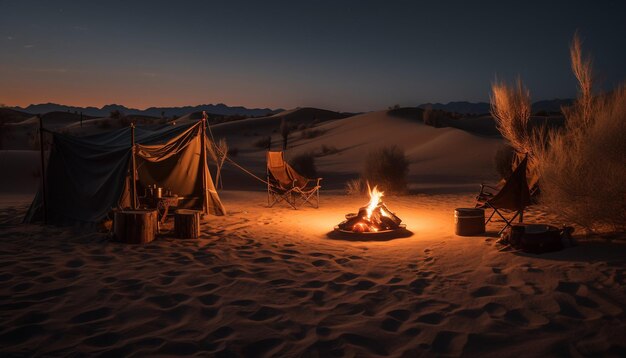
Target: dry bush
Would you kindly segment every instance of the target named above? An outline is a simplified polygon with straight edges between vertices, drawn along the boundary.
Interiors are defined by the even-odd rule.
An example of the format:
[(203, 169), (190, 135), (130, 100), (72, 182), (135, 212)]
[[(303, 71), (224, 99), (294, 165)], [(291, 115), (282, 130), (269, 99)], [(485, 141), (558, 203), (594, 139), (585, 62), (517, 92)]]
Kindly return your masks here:
[(356, 178), (358, 179), (353, 179), (348, 181), (346, 184), (346, 194), (349, 195), (361, 195), (365, 192), (366, 186), (363, 179), (361, 178)]
[(318, 174), (317, 173), (317, 169), (315, 163), (315, 156), (311, 153), (303, 153), (296, 156), (290, 161), (291, 165), (295, 171), (304, 176), (310, 178), (317, 178)]
[(626, 89), (622, 87), (609, 97), (599, 100), (592, 106), (591, 121), (583, 131), (579, 128), (571, 132), (569, 128), (559, 132), (552, 132), (548, 135), (549, 147), (537, 151), (538, 167), (541, 177), (542, 201), (561, 216), (591, 231), (599, 232), (606, 231), (621, 231), (626, 229), (626, 175), (626, 104)]
[(620, 86), (609, 95), (593, 96), (591, 61), (582, 57), (580, 38), (576, 35), (571, 47), (572, 69), (579, 83), (579, 92), (577, 100), (572, 106), (562, 109), (566, 119), (565, 129), (558, 131), (554, 130), (543, 135), (544, 141), (538, 141), (535, 148), (542, 191), (542, 200), (552, 211), (592, 232), (623, 231), (626, 227), (626, 162), (626, 87)]
[(490, 98), (491, 106), (491, 113), (495, 120), (498, 129), (511, 145), (518, 153), (530, 153), (532, 149), (532, 139), (530, 134), (528, 125), (531, 114), (531, 104), (529, 91), (525, 87), (519, 78), (514, 85), (510, 86), (505, 83), (496, 80), (492, 85), (492, 94)]
[(216, 177), (216, 181), (215, 186), (218, 187), (218, 186), (223, 187), (221, 179), (221, 170), (224, 164), (224, 163), (228, 156), (229, 150), (228, 144), (224, 138), (220, 138), (218, 142), (215, 145), (215, 154), (217, 166)]
[(425, 108), (422, 114), (423, 123), (430, 126), (437, 128), (443, 127), (445, 126), (445, 122), (448, 117), (448, 112), (441, 110), (433, 109), (429, 106), (429, 107)]
[(396, 145), (392, 145), (375, 150), (370, 151), (366, 158), (365, 170), (362, 176), (364, 180), (368, 181), (370, 184), (379, 186), (384, 191), (390, 193), (401, 194), (407, 192), (407, 178), (409, 167), (409, 163), (405, 155), (404, 150)]

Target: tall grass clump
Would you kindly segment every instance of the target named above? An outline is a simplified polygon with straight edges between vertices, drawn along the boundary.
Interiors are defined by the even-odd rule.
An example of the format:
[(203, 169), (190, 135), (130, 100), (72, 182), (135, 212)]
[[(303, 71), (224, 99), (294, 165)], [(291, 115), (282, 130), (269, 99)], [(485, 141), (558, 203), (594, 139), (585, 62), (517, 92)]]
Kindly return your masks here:
[(377, 185), (383, 190), (389, 193), (400, 194), (407, 192), (407, 179), (409, 168), (409, 163), (406, 157), (403, 149), (396, 145), (393, 145), (370, 151), (367, 156), (364, 171), (362, 177), (372, 185)]
[(497, 129), (501, 132), (502, 136), (507, 139), (516, 152), (522, 154), (526, 154), (532, 151), (532, 141), (528, 126), (531, 114), (531, 105), (530, 94), (519, 77), (515, 84), (511, 86), (503, 82), (497, 80), (492, 85), (492, 94), (490, 99), (491, 105), (491, 113), (495, 120)]
[(626, 136), (626, 88), (623, 84), (609, 94), (594, 95), (592, 91), (593, 77), (590, 57), (583, 57), (580, 36), (575, 35), (570, 48), (570, 53), (573, 72), (578, 82), (578, 98), (572, 106), (562, 109), (567, 121), (564, 130), (547, 132), (536, 147), (536, 154), (541, 181), (542, 193), (542, 201), (558, 214), (592, 232), (623, 231), (626, 227)]
[(588, 231), (597, 233), (626, 230), (626, 149), (626, 88), (623, 84), (609, 94), (593, 94), (593, 83), (592, 63), (589, 57), (583, 57), (580, 37), (576, 33), (570, 48), (571, 66), (578, 83), (578, 95), (573, 105), (562, 108), (565, 119), (565, 127), (558, 129), (539, 128), (531, 132), (528, 126), (530, 115), (530, 95), (519, 79), (514, 87), (497, 82), (492, 85), (492, 111), (499, 130), (519, 154), (529, 154), (529, 165), (538, 173), (541, 192), (540, 201), (551, 211), (572, 223), (577, 224)]
[(225, 138), (220, 138), (216, 144), (215, 153), (217, 167), (216, 174), (216, 181), (215, 186), (218, 187), (223, 188), (223, 184), (221, 178), (221, 171), (224, 164), (228, 156), (229, 148)]
[(364, 194), (366, 190), (366, 186), (363, 179), (362, 178), (358, 178), (356, 179), (352, 179), (347, 182), (345, 188), (347, 196), (348, 195), (360, 195)]

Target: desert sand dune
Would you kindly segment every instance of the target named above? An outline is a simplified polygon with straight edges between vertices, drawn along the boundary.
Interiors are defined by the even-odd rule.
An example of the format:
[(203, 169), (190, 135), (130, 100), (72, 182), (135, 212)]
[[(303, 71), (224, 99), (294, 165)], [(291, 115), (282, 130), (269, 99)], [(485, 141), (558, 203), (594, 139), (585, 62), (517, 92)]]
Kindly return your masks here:
[[(321, 209), (264, 208), (262, 193), (222, 192), (224, 202), (229, 205), (229, 215), (204, 221), (200, 240), (174, 240), (167, 235), (149, 245), (133, 246), (110, 243), (106, 234), (78, 232), (63, 228), (13, 225), (11, 217), (25, 209), (17, 204), (0, 210), (5, 227), (1, 232), (3, 262), (1, 303), (3, 326), (0, 337), (5, 352), (65, 355), (71, 353), (122, 355), (132, 354), (280, 356), (427, 356), (578, 355), (622, 354), (624, 350), (625, 319), (624, 246), (593, 243), (552, 254), (538, 256), (499, 251), (493, 237), (459, 238), (452, 233), (452, 208), (472, 202), (472, 195), (423, 195), (387, 198), (387, 203), (407, 224), (414, 236), (390, 241), (372, 242), (337, 240), (326, 235), (344, 214), (362, 205), (367, 198), (325, 194)], [(542, 213), (531, 210), (529, 220)]]
[[(296, 130), (291, 134), (286, 155), (288, 159), (302, 153), (319, 153), (316, 162), (320, 175), (330, 178), (323, 183), (333, 188), (342, 188), (347, 178), (354, 177), (363, 171), (364, 159), (370, 150), (393, 144), (402, 147), (411, 163), (409, 176), (415, 188), (423, 187), (435, 182), (439, 185), (448, 183), (472, 185), (495, 180), (493, 161), (493, 156), (498, 147), (503, 143), (502, 139), (475, 135), (453, 128), (434, 128), (417, 121), (388, 115), (386, 110), (352, 116), (344, 119), (332, 120), (301, 130)], [(273, 150), (280, 150), (282, 145), (280, 134), (271, 132), (278, 129), (280, 121), (269, 122), (269, 118), (255, 118), (242, 121), (221, 124), (211, 127), (215, 138), (226, 138), (230, 148), (238, 148), (238, 154), (234, 160), (262, 175), (265, 173), (265, 148), (255, 147), (254, 143), (265, 136), (272, 135)], [(241, 181), (253, 185), (247, 178), (240, 179), (242, 174), (237, 170), (226, 166), (224, 176), (227, 188), (235, 189), (238, 187), (227, 184)], [(306, 130), (318, 131), (319, 135), (311, 139), (303, 138), (302, 132)], [(332, 154), (321, 155), (324, 147), (331, 148)], [(256, 137), (249, 133), (257, 133)]]

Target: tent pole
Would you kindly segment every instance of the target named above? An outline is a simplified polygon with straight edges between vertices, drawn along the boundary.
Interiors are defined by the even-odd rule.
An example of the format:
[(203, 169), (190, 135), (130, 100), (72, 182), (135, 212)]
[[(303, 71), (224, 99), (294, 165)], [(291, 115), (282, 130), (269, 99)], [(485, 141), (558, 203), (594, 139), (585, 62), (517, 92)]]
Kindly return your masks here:
[(47, 224), (47, 206), (46, 183), (44, 153), (44, 145), (43, 124), (42, 115), (37, 115), (39, 122), (40, 151), (41, 163), (41, 178), (43, 202), (43, 216), (44, 224)]
[(207, 169), (205, 140), (206, 134), (206, 115), (207, 114), (203, 113), (203, 117), (201, 125), (201, 153), (200, 160), (202, 164), (202, 179), (203, 201), (203, 210), (206, 214), (209, 210), (208, 206), (207, 187), (207, 179), (206, 174), (207, 176), (206, 169)]
[(131, 206), (133, 210), (137, 210), (136, 193), (136, 163), (135, 154), (136, 150), (135, 149), (135, 127), (134, 123), (130, 123), (131, 135), (131, 149), (132, 153), (131, 160), (131, 190), (132, 191), (131, 196)]

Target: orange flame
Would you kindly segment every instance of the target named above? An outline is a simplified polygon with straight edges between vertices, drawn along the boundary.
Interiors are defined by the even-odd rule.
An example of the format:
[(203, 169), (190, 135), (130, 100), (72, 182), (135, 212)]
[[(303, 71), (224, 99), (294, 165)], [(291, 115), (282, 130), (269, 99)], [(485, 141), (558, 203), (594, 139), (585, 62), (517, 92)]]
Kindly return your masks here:
[(383, 192), (378, 190), (376, 185), (373, 189), (370, 189), (369, 183), (367, 183), (368, 190), (370, 198), (370, 201), (366, 210), (367, 214), (367, 219), (370, 220), (373, 212), (379, 204), (380, 200), (384, 193)]

